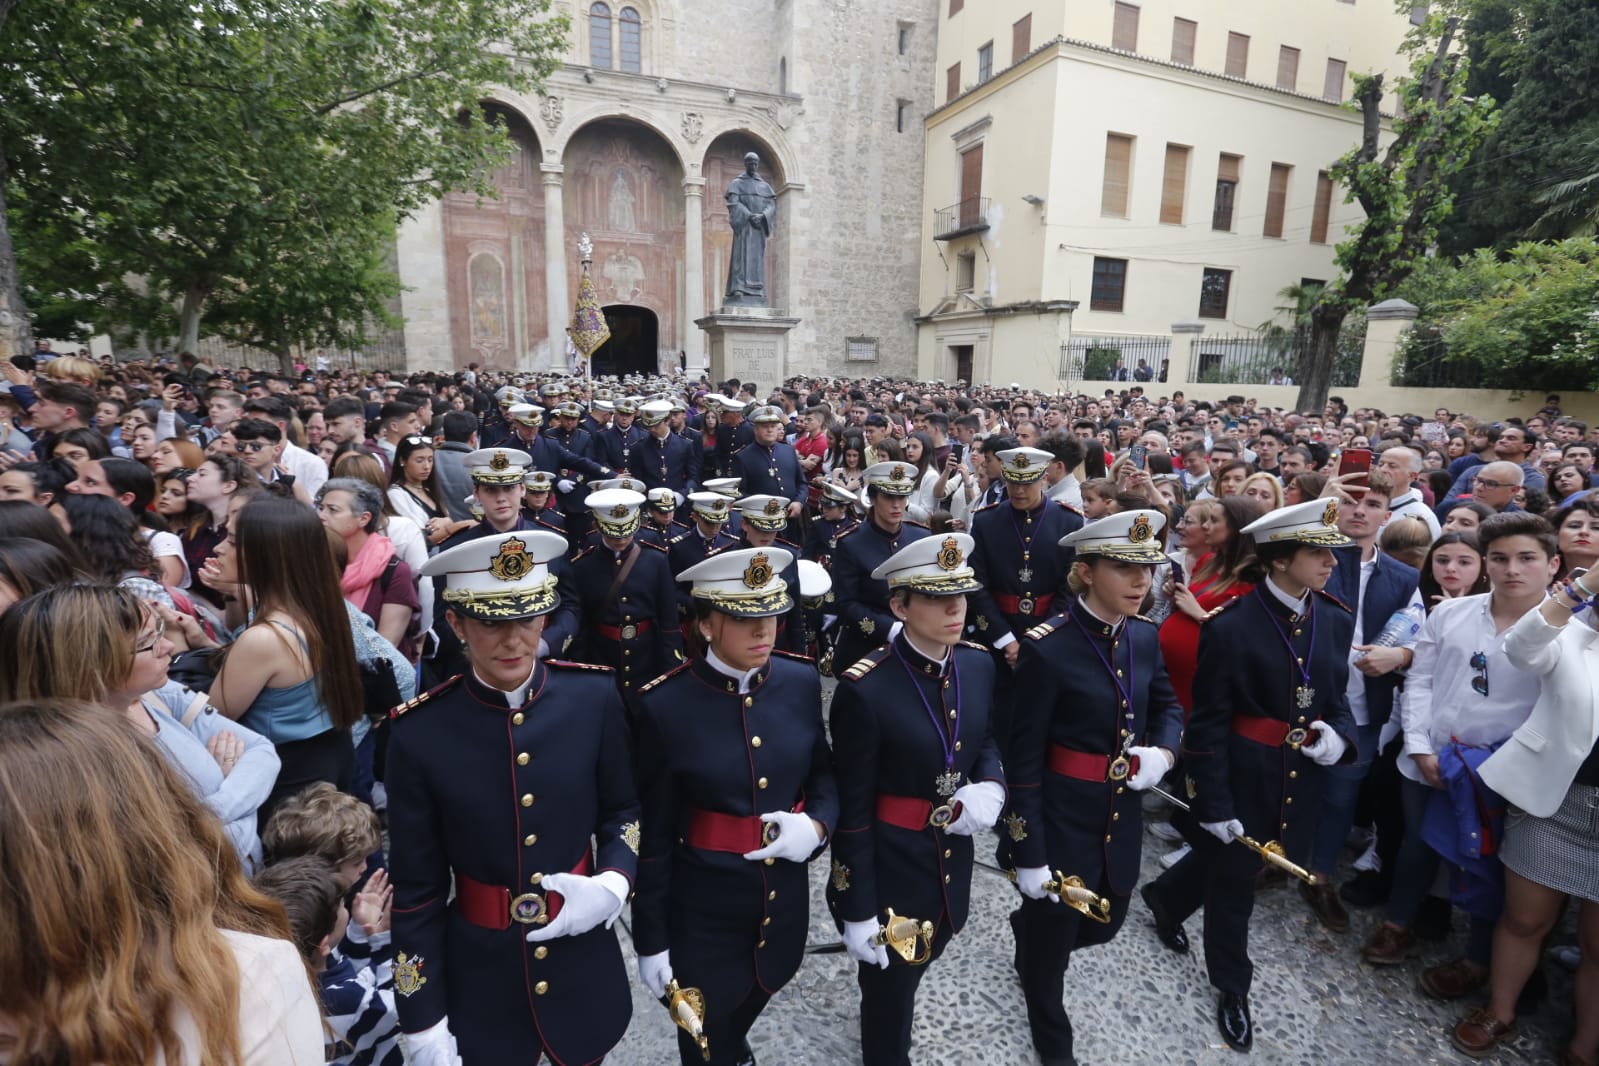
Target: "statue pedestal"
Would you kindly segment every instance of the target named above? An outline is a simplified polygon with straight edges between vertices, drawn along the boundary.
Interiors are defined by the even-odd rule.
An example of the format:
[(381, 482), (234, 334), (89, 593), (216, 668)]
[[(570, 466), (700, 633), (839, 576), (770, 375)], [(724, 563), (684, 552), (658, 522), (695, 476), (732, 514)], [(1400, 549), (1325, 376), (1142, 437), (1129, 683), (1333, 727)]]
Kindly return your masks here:
[(718, 382), (736, 378), (742, 382), (754, 382), (763, 395), (781, 383), (787, 376), (787, 333), (800, 322), (799, 318), (787, 316), (783, 310), (764, 307), (724, 307), (695, 322), (707, 335), (709, 372), (712, 382)]

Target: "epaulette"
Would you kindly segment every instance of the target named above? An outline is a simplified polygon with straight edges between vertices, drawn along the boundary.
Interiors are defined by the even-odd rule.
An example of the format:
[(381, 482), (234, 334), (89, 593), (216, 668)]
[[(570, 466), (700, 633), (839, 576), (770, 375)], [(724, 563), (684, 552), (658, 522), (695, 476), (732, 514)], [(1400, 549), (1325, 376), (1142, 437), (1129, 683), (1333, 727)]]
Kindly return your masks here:
[(991, 650), (986, 646), (976, 642), (963, 639), (957, 642), (961, 646), (982, 652), (986, 654)]
[(779, 649), (773, 649), (771, 654), (785, 658), (809, 664), (814, 664), (816, 660), (811, 656)]
[(1159, 625), (1151, 618), (1142, 614), (1135, 614), (1127, 617), (1152, 625)]
[(641, 695), (650, 691), (665, 681), (688, 669), (691, 663), (684, 662), (640, 687), (637, 692)]
[(686, 531), (670, 539), (668, 543), (672, 545), (682, 542), (689, 536), (689, 531)]
[(998, 506), (1005, 500), (997, 500), (982, 505), (973, 511), (974, 514), (984, 512), (992, 509)]
[(1060, 506), (1077, 515), (1086, 517), (1085, 513), (1079, 508), (1063, 500), (1056, 500), (1055, 502)]
[(612, 667), (551, 658), (543, 660), (546, 666), (559, 669), (568, 669), (612, 674), (616, 671)]
[(913, 520), (905, 517), (902, 521), (905, 524), (916, 526), (925, 529), (930, 529), (927, 523)]
[(391, 709), (388, 715), (389, 719), (396, 719), (425, 703), (434, 696), (456, 685), (464, 677), (464, 673), (454, 676), (437, 686)]
[(654, 541), (650, 541), (634, 540), (637, 544), (655, 549), (664, 552), (667, 550), (665, 546)]
[(865, 525), (862, 523), (859, 523), (847, 529), (834, 534), (835, 543), (860, 530)]
[(1068, 615), (1064, 612), (1058, 612), (1042, 622), (1028, 629), (1025, 634), (1026, 638), (1035, 640), (1040, 639), (1052, 633), (1063, 624)]
[(794, 550), (796, 554), (803, 550), (801, 546), (790, 541), (782, 537), (776, 537), (775, 543), (786, 548)]
[(840, 676), (845, 679), (856, 681), (862, 678), (880, 663), (886, 659), (890, 651), (890, 645), (885, 645), (870, 652), (846, 669)]
[(1207, 619), (1213, 618), (1237, 604), (1243, 601), (1245, 597), (1241, 596), (1237, 596), (1212, 609), (1208, 612)]
[(1353, 614), (1353, 609), (1336, 597), (1322, 589), (1316, 590), (1316, 592), (1325, 599), (1347, 612)]

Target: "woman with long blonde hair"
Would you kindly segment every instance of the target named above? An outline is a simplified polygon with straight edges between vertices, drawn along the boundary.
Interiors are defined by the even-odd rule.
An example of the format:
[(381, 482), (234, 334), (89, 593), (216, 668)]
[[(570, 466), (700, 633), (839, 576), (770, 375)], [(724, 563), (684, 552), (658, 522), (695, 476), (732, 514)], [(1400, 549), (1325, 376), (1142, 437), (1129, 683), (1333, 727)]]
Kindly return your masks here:
[(102, 709), (89, 704), (54, 699), (0, 705), (0, 823), (7, 827), (0, 853), (0, 1060), (16, 1063), (95, 1063), (104, 1066), (318, 1066), (323, 1062), (323, 1031), (316, 997), (280, 907), (250, 887), (220, 826), (156, 749)]

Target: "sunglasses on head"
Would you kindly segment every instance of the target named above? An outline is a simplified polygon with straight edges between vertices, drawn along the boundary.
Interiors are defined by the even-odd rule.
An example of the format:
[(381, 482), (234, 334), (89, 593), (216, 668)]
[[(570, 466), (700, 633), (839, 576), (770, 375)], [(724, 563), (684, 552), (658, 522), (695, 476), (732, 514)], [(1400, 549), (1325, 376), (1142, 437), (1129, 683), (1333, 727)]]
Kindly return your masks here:
[(1485, 697), (1489, 695), (1489, 684), (1487, 674), (1487, 659), (1484, 652), (1478, 650), (1469, 661), (1470, 666), (1476, 673), (1471, 682), (1472, 690)]

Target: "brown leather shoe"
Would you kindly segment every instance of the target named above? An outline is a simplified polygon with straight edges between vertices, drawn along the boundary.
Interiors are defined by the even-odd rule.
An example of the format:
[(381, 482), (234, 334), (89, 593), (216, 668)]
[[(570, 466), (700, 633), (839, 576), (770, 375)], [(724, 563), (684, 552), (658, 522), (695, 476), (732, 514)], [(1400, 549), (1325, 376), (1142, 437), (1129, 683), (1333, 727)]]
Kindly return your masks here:
[(1508, 1024), (1499, 1021), (1488, 1007), (1479, 1007), (1474, 1009), (1456, 1024), (1451, 1035), (1452, 1042), (1456, 1049), (1473, 1058), (1482, 1058), (1492, 1054), (1499, 1045), (1513, 1036), (1517, 1027), (1514, 1021)]
[(1399, 965), (1418, 954), (1418, 939), (1414, 931), (1407, 929), (1396, 929), (1383, 921), (1373, 930), (1362, 950), (1362, 956), (1366, 962), (1376, 965)]
[(1474, 994), (1486, 986), (1489, 978), (1489, 969), (1465, 958), (1460, 958), (1427, 969), (1421, 974), (1420, 982), (1424, 991), (1435, 998), (1445, 1000), (1455, 1000)]
[(1323, 926), (1334, 933), (1342, 933), (1348, 930), (1350, 922), (1348, 913), (1340, 900), (1335, 886), (1325, 881), (1314, 885), (1299, 880), (1298, 885), (1299, 893)]

